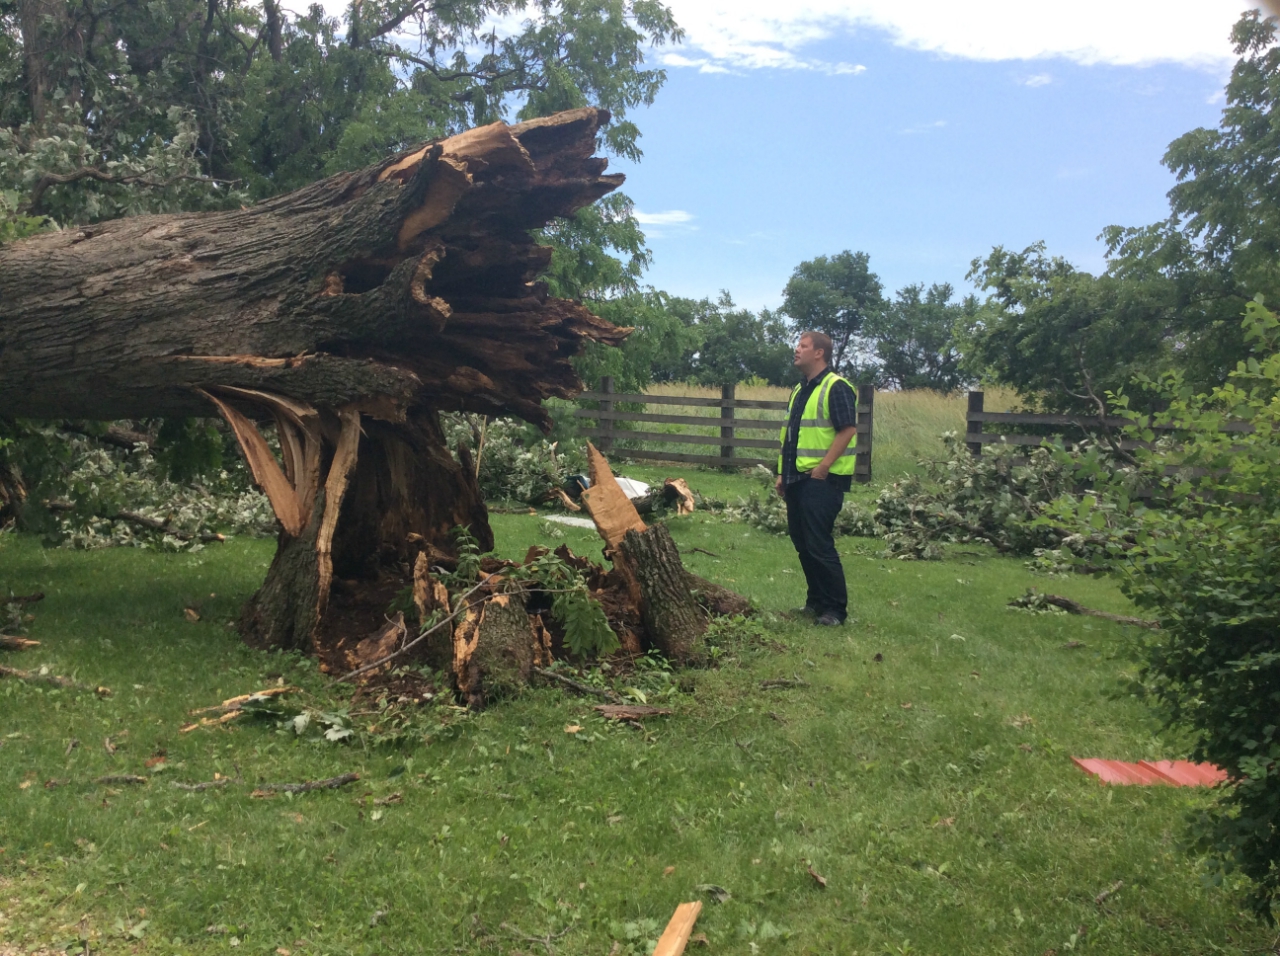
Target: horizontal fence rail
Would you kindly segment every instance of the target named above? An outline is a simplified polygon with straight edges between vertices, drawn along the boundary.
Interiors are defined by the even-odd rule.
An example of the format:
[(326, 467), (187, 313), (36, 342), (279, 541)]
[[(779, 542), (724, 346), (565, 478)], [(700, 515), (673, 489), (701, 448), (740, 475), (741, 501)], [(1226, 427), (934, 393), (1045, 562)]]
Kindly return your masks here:
[[(611, 377), (602, 378), (599, 390), (580, 393), (579, 400), (595, 402), (598, 408), (575, 408), (569, 413), (574, 418), (595, 421), (595, 426), (579, 428), (579, 433), (594, 440), (603, 452), (615, 452), (617, 457), (734, 467), (762, 466), (774, 469), (780, 444), (778, 434), (786, 419), (787, 401), (736, 399), (736, 385), (723, 385), (720, 398), (708, 398), (614, 392)], [(870, 482), (874, 391), (869, 385), (858, 388), (858, 415), (855, 451), (855, 481)], [(615, 447), (617, 441), (717, 446), (720, 454), (696, 454), (647, 448)], [(717, 409), (719, 416), (626, 410), (617, 408), (619, 403), (656, 406)], [(719, 434), (696, 434), (683, 431), (643, 431), (617, 427), (618, 423), (686, 426), (717, 429)], [(740, 409), (779, 413), (771, 418), (741, 418), (735, 413)], [(759, 449), (771, 452), (767, 458), (738, 455), (736, 449)], [(738, 432), (769, 432), (769, 437), (741, 437)]]
[[(1056, 414), (989, 412), (984, 410), (984, 392), (969, 391), (965, 444), (973, 456), (981, 456), (984, 445), (999, 444), (1019, 446), (1038, 446), (1058, 438), (1068, 448), (1101, 430), (1121, 428), (1136, 424), (1154, 431), (1179, 431), (1176, 425), (1134, 421), (1121, 417), (1097, 417)], [(1047, 426), (1054, 429), (1049, 435), (1002, 434), (985, 431), (987, 424)], [(1224, 433), (1247, 434), (1254, 432), (1254, 425), (1241, 421), (1226, 421), (1219, 424), (1218, 431)], [(1116, 439), (1112, 442), (1117, 449), (1128, 451), (1153, 447), (1152, 442)], [(1203, 468), (1182, 469), (1169, 465), (1164, 472), (1168, 475), (1187, 472), (1193, 477), (1203, 477), (1210, 472)], [(1136, 497), (1151, 497), (1151, 489), (1141, 489)], [(1024, 457), (1013, 457), (1013, 464), (1024, 464), (1029, 460)]]

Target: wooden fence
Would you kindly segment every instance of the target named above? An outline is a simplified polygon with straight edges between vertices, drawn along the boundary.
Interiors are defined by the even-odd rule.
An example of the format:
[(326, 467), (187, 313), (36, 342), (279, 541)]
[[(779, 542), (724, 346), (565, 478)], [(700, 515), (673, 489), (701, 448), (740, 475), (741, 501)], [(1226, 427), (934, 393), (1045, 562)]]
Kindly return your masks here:
[[(1129, 419), (1118, 417), (1107, 418), (1058, 414), (1047, 414), (988, 412), (984, 411), (984, 392), (971, 390), (968, 394), (968, 405), (965, 441), (968, 449), (974, 456), (981, 456), (984, 445), (996, 443), (1025, 446), (1038, 446), (1048, 439), (1061, 438), (1068, 447), (1076, 440), (1089, 437), (1104, 429), (1117, 429), (1133, 424)], [(1043, 425), (1047, 434), (1034, 435), (1001, 433), (987, 430), (986, 425)], [(1253, 431), (1253, 425), (1240, 421), (1221, 422), (1220, 430), (1224, 432), (1248, 433)], [(1116, 442), (1117, 447), (1127, 451), (1149, 446), (1145, 442), (1123, 439)], [(1148, 423), (1147, 427), (1157, 431), (1174, 431), (1173, 425)]]
[[(598, 391), (583, 392), (578, 398), (598, 403), (598, 409), (579, 408), (572, 411), (573, 418), (595, 420), (595, 426), (578, 429), (580, 434), (592, 438), (603, 452), (615, 452), (616, 457), (692, 463), (727, 467), (776, 466), (779, 445), (778, 434), (786, 416), (787, 401), (736, 399), (734, 384), (722, 385), (720, 399), (620, 393), (614, 391), (612, 377), (603, 377)], [(860, 386), (858, 392), (855, 480), (863, 483), (871, 481), (872, 426), (874, 407), (874, 390), (869, 386)], [(697, 454), (631, 447), (617, 448), (615, 442), (619, 441), (718, 446), (719, 454)], [(719, 428), (719, 435), (692, 434), (684, 431), (670, 432), (641, 431), (616, 427), (619, 422)], [(651, 405), (718, 409), (718, 417), (650, 412), (646, 408)], [(737, 417), (738, 408), (780, 412), (776, 417), (765, 419)], [(646, 405), (644, 412), (616, 408), (621, 403)], [(739, 432), (762, 431), (768, 437), (741, 437)], [(737, 450), (755, 450), (756, 457), (745, 457)]]

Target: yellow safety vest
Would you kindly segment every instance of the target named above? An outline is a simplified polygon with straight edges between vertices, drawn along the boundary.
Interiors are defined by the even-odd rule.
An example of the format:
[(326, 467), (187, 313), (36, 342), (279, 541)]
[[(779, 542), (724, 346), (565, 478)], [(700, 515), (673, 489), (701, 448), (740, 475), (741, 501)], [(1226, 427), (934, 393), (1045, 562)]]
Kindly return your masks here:
[[(849, 382), (831, 371), (824, 379), (821, 385), (810, 393), (801, 418), (797, 444), (796, 468), (800, 472), (811, 472), (824, 458), (834, 441), (836, 430), (829, 416), (829, 390), (836, 381)], [(830, 468), (830, 473), (837, 475), (854, 475), (856, 460), (855, 441), (850, 444)], [(788, 418), (780, 430), (780, 443), (785, 445), (787, 433), (795, 399), (803, 385), (799, 384), (793, 389), (788, 407)], [(780, 474), (782, 467), (782, 457), (780, 451), (778, 468)]]

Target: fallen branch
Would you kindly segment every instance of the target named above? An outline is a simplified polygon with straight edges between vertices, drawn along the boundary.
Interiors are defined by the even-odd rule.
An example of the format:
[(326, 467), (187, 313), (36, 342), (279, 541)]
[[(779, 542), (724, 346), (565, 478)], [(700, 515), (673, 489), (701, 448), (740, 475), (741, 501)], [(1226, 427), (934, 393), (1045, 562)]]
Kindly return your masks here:
[(1033, 608), (1038, 606), (1051, 605), (1072, 614), (1095, 617), (1115, 622), (1124, 625), (1155, 629), (1159, 629), (1159, 622), (1097, 610), (1086, 607), (1071, 599), (1058, 595), (1029, 591), (1026, 595), (1009, 602), (1010, 607)]
[(680, 552), (681, 554), (694, 553), (699, 553), (707, 555), (714, 558), (720, 558), (720, 555), (714, 553), (706, 549), (699, 547), (692, 547)]
[(6, 635), (0, 635), (0, 649), (19, 650), (24, 650), (39, 646), (40, 642), (22, 637)]
[(582, 694), (600, 697), (619, 704), (622, 699), (612, 691), (605, 688), (594, 687), (574, 680), (566, 676), (544, 668), (534, 667), (533, 671), (543, 677), (556, 681), (573, 690)]
[(197, 539), (204, 543), (225, 542), (225, 536), (219, 533), (206, 531), (200, 532), (187, 532), (172, 526), (159, 519), (151, 518), (136, 512), (122, 511), (115, 514), (111, 520), (120, 520), (145, 527), (185, 541)]
[(805, 687), (809, 686), (807, 682), (801, 679), (797, 675), (792, 678), (777, 678), (764, 680), (760, 682), (760, 689), (767, 689)]
[(292, 784), (265, 784), (255, 790), (252, 795), (259, 796), (277, 792), (294, 793), (302, 793), (325, 789), (336, 789), (359, 780), (360, 776), (356, 773), (347, 773), (329, 779)]
[(607, 718), (624, 721), (635, 721), (654, 716), (665, 716), (673, 713), (670, 709), (661, 708), (645, 705), (624, 705), (602, 704), (592, 708)]
[(8, 598), (2, 603), (20, 605), (25, 605), (39, 602), (45, 598), (44, 592), (36, 592), (29, 595), (16, 595)]
[(147, 783), (148, 779), (142, 776), (129, 774), (121, 774), (117, 775), (107, 775), (95, 779), (94, 783), (100, 785), (120, 785), (127, 784), (134, 785)]
[(8, 676), (35, 683), (43, 683), (70, 689), (93, 691), (101, 696), (108, 696), (111, 692), (109, 688), (102, 686), (95, 687), (83, 684), (69, 678), (53, 674), (27, 671), (0, 665), (0, 677)]
[(188, 792), (202, 792), (210, 789), (221, 788), (227, 786), (231, 779), (223, 777), (216, 780), (200, 782), (193, 784), (188, 784), (176, 781), (172, 782), (172, 786), (177, 789)]

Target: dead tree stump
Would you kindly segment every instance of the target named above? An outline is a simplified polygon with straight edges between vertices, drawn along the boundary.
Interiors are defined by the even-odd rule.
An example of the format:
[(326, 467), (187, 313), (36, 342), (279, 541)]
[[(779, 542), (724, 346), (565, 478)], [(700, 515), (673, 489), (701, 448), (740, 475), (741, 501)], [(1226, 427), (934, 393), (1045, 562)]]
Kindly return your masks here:
[(629, 530), (620, 544), (620, 550), (639, 584), (641, 595), (641, 616), (651, 644), (673, 661), (688, 663), (694, 656), (695, 644), (707, 628), (707, 619), (690, 588), (688, 572), (684, 569), (678, 550), (665, 525), (657, 524), (642, 531)]

